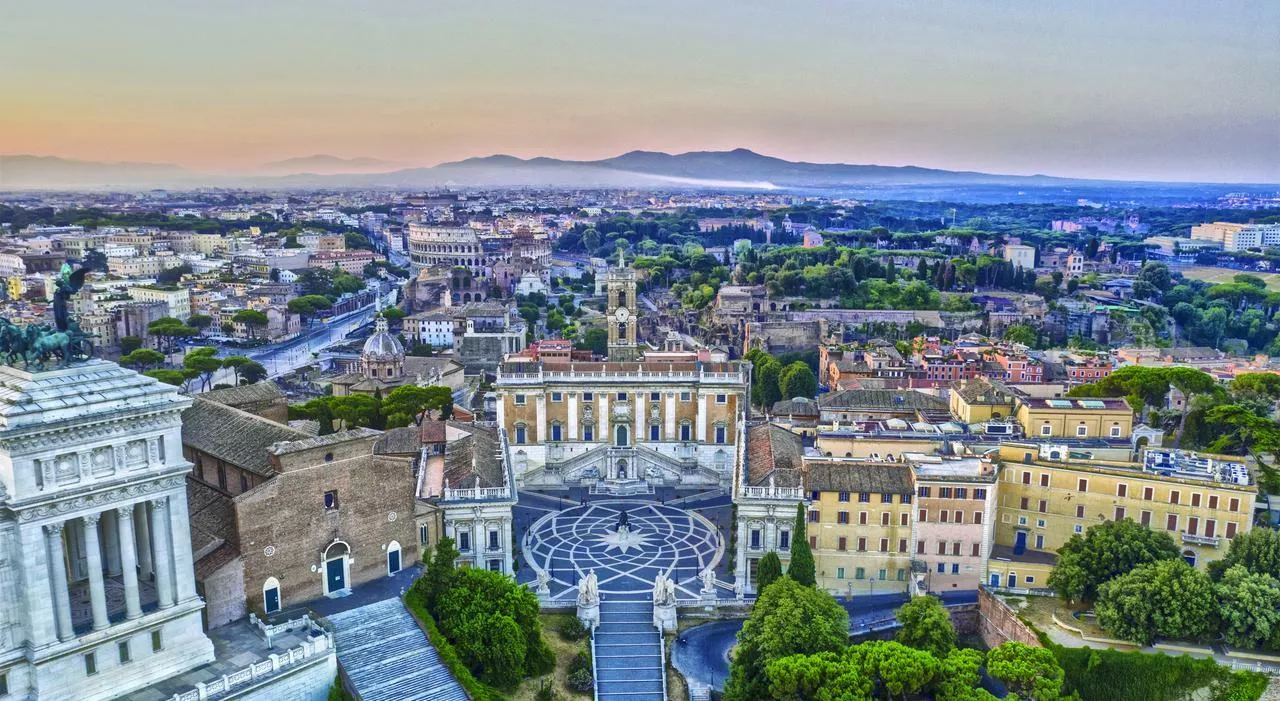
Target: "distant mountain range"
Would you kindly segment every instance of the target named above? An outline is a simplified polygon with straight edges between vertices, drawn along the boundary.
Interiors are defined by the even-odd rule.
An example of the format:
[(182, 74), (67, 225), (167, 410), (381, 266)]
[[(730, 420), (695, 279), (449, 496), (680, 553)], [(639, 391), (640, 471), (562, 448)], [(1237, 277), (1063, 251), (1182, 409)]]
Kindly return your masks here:
[(396, 162), (367, 157), (345, 158), (324, 154), (287, 159), (264, 164), (255, 170), (261, 174), (274, 175), (289, 175), (302, 173), (317, 174), (344, 174), (386, 172), (402, 165)]
[(204, 186), (280, 188), (426, 188), (444, 186), (535, 187), (638, 187), (673, 186), (729, 189), (991, 186), (1038, 187), (1103, 184), (1107, 181), (1060, 178), (1043, 175), (1021, 176), (903, 166), (862, 165), (797, 162), (762, 155), (744, 148), (730, 151), (704, 151), (675, 154), (636, 150), (606, 160), (576, 161), (542, 157), (526, 159), (501, 154), (423, 167), (396, 169), (394, 163), (371, 158), (341, 158), (325, 154), (267, 163), (251, 172), (236, 174), (200, 173), (169, 164), (94, 162), (20, 155), (0, 157), (0, 189), (119, 189), (174, 188)]

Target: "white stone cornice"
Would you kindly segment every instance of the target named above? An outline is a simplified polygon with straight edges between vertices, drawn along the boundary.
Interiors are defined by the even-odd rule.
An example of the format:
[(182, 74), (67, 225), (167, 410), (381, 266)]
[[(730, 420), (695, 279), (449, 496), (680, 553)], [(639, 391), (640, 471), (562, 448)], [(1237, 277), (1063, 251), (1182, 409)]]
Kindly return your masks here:
[(145, 481), (117, 488), (70, 498), (64, 498), (27, 508), (9, 508), (17, 514), (17, 519), (21, 522), (28, 522), (61, 516), (98, 507), (105, 508), (114, 503), (135, 500), (139, 497), (180, 487), (185, 484), (185, 476), (172, 476), (161, 479)]

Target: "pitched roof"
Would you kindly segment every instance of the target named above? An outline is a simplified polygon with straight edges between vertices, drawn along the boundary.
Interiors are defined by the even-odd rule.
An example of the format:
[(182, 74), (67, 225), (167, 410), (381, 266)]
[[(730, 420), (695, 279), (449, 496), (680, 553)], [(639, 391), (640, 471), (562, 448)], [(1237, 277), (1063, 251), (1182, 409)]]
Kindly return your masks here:
[(748, 431), (746, 455), (749, 484), (753, 486), (766, 485), (772, 476), (775, 486), (792, 487), (801, 485), (800, 475), (801, 459), (803, 453), (802, 440), (799, 435), (775, 425), (767, 423), (751, 427)]
[(955, 392), (968, 404), (997, 405), (1010, 404), (1015, 400), (1015, 392), (1002, 382), (994, 381), (984, 377), (978, 377), (972, 380), (952, 382), (951, 391)]
[(458, 488), (481, 487), (499, 487), (505, 484), (504, 468), (499, 449), (500, 443), (495, 429), (457, 422), (448, 421), (446, 431), (447, 437), (444, 476), (449, 486)]
[(418, 453), (422, 445), (420, 429), (415, 425), (386, 430), (375, 443), (373, 449), (375, 454), (399, 455), (414, 454)]
[(278, 386), (273, 382), (260, 382), (258, 383), (214, 390), (200, 394), (200, 398), (228, 406), (239, 407), (249, 404), (275, 401), (284, 397)]
[(807, 480), (807, 489), (818, 491), (857, 492), (909, 494), (914, 492), (912, 482), (912, 473), (909, 465), (896, 463), (886, 463), (811, 461), (806, 464)]
[(849, 389), (822, 395), (819, 399), (819, 406), (823, 409), (865, 409), (906, 411), (911, 410), (948, 410), (947, 402), (935, 396), (916, 391), (906, 390)]
[(800, 416), (817, 417), (819, 414), (817, 403), (811, 399), (802, 397), (798, 397), (793, 399), (782, 400), (774, 403), (770, 408), (770, 414), (777, 416)]
[(269, 447), (276, 442), (300, 440), (310, 438), (309, 434), (229, 406), (206, 400), (197, 395), (192, 406), (183, 412), (182, 429), (182, 444), (262, 476), (275, 475), (268, 454)]

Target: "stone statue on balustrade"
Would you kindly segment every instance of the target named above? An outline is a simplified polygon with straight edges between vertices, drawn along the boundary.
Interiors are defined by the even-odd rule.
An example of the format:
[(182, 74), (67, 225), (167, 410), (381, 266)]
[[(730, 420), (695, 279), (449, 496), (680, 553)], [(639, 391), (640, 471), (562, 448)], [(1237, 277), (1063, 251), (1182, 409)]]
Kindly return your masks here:
[(546, 570), (538, 570), (538, 571), (535, 577), (535, 592), (537, 595), (544, 596), (550, 594), (549, 588), (550, 576)]
[(600, 599), (598, 587), (598, 579), (593, 569), (580, 579), (577, 603), (577, 616), (585, 627), (592, 629), (599, 624), (600, 615), (599, 611)]
[(703, 569), (699, 575), (703, 585), (701, 592), (704, 596), (716, 596), (716, 579), (715, 574), (710, 567)]
[(653, 624), (660, 632), (675, 631), (677, 626), (676, 607), (678, 602), (676, 597), (675, 584), (665, 573), (660, 572), (656, 577), (653, 589)]

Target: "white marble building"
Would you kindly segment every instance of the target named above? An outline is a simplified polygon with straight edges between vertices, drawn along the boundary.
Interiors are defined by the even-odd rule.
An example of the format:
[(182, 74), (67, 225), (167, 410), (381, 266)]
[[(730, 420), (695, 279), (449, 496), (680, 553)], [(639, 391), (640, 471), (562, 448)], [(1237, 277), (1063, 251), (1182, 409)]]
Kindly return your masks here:
[(214, 660), (214, 648), (200, 626), (203, 602), (195, 590), (185, 482), (190, 465), (182, 456), (180, 414), (191, 402), (174, 388), (108, 362), (93, 360), (38, 373), (0, 365), (0, 674), (12, 697), (89, 700), (113, 698)]

